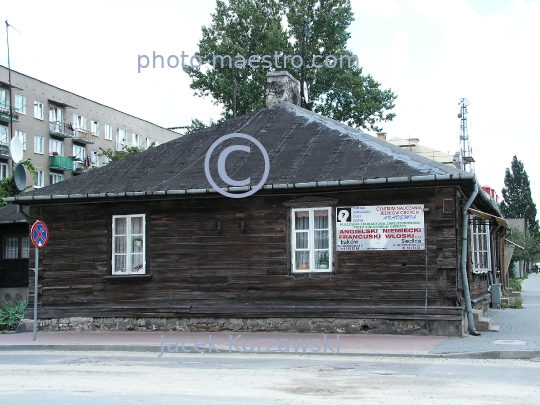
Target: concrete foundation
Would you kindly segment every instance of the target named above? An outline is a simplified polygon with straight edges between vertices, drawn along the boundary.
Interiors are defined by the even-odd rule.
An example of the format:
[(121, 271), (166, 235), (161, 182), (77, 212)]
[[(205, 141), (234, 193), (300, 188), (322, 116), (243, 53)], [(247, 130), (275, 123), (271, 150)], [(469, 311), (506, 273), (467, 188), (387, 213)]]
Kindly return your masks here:
[[(218, 332), (222, 331), (241, 332), (251, 332), (270, 331), (296, 333), (327, 333), (423, 335), (428, 334), (424, 320), (329, 319), (325, 318), (300, 319), (296, 318), (266, 318), (262, 319), (252, 318), (107, 318), (73, 317), (67, 318), (39, 320), (39, 330), (51, 332), (60, 331), (170, 331), (193, 332)], [(429, 335), (454, 336), (463, 336), (463, 317), (461, 321), (429, 321)]]

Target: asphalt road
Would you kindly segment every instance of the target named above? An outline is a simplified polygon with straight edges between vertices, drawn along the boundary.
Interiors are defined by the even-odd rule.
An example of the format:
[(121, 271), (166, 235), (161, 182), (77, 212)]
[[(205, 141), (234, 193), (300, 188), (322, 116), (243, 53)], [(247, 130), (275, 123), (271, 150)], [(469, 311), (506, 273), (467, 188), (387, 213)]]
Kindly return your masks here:
[(540, 391), (540, 359), (524, 360), (493, 360), (377, 357), (264, 355), (260, 354), (173, 354), (161, 357), (148, 353), (137, 354), (92, 352), (0, 352), (0, 403), (7, 405), (46, 404), (64, 405), (91, 404), (203, 404), (207, 405), (252, 404), (357, 404), (361, 402), (371, 404), (447, 404), (458, 400), (465, 404), (537, 404)]

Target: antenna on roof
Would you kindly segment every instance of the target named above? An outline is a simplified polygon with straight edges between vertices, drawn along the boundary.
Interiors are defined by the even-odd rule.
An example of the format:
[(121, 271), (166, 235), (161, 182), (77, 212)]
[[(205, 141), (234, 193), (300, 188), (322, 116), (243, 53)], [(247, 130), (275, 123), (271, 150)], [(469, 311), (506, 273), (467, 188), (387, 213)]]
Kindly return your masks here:
[(460, 140), (461, 144), (459, 168), (465, 171), (470, 172), (474, 171), (473, 163), (476, 162), (472, 156), (472, 150), (470, 145), (467, 124), (467, 107), (470, 103), (468, 99), (464, 98), (461, 98), (459, 103), (460, 107), (460, 112), (457, 117), (461, 120), (460, 125)]

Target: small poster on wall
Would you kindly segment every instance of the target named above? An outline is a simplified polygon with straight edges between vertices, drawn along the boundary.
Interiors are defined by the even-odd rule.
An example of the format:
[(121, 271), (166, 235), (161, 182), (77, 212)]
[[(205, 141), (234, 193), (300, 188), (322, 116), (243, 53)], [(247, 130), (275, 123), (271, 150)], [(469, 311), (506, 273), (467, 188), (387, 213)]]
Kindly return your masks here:
[(337, 251), (366, 250), (425, 250), (424, 229), (424, 204), (411, 204), (406, 205), (361, 206), (351, 207), (337, 207), (336, 242)]

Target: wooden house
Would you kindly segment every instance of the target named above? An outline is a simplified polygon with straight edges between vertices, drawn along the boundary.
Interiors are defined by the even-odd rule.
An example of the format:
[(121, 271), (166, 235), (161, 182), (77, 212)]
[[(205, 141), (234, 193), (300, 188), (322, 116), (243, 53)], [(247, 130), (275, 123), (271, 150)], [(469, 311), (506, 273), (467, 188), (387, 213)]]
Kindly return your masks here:
[[(421, 333), (457, 335), (476, 331), (467, 316), (471, 308), (489, 305), (488, 286), (496, 280), (500, 257), (497, 251), (503, 232), (499, 210), (479, 187), (475, 176), (422, 157), (289, 102), (299, 100), (298, 84), (289, 74), (268, 74), (273, 83), (268, 108), (218, 124), (60, 183), (14, 197), (9, 201), (30, 207), (30, 222), (45, 220), (50, 232), (50, 242), (40, 252), (38, 314), (42, 330), (223, 330), (252, 331), (261, 330), (357, 333)], [(268, 154), (269, 170), (263, 188), (246, 198), (230, 198), (215, 191), (205, 171), (205, 161), (211, 147), (227, 134), (246, 134), (258, 140)], [(247, 139), (236, 138), (222, 141), (208, 157), (210, 174), (219, 187), (233, 194), (247, 192), (265, 176), (264, 152)], [(228, 185), (219, 179), (218, 163), (222, 155), (227, 175), (236, 181), (250, 178), (251, 185)], [(245, 145), (243, 150), (226, 149), (237, 144)], [(33, 272), (30, 268), (30, 293), (33, 289)], [(477, 224), (484, 226), (478, 233)]]

